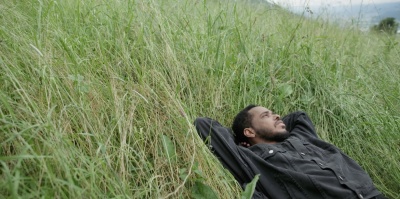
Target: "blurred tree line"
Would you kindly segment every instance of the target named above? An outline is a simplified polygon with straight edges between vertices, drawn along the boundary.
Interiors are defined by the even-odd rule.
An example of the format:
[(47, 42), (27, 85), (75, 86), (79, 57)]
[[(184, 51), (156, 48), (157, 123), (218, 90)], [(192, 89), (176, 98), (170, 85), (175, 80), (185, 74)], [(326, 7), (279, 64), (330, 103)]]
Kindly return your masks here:
[(389, 18), (382, 19), (378, 25), (375, 25), (371, 27), (371, 29), (372, 31), (388, 33), (389, 34), (396, 34), (399, 26), (399, 23), (396, 22), (395, 18), (391, 17), (387, 17)]

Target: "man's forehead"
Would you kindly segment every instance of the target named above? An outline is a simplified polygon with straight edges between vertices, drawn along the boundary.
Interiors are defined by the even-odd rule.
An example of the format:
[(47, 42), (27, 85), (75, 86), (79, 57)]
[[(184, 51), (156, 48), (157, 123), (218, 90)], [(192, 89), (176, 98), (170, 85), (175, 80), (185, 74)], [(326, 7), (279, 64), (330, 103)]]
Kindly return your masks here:
[(269, 112), (272, 111), (264, 107), (258, 106), (253, 108), (249, 111), (252, 115), (257, 115), (265, 112)]

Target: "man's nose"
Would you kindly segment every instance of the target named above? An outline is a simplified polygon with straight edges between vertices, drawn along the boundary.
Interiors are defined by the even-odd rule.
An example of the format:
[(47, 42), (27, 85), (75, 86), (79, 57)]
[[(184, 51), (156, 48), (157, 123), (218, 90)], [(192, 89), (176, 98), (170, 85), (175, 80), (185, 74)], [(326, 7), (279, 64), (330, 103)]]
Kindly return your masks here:
[(275, 118), (273, 119), (278, 120), (280, 119), (280, 115), (276, 114), (274, 114)]

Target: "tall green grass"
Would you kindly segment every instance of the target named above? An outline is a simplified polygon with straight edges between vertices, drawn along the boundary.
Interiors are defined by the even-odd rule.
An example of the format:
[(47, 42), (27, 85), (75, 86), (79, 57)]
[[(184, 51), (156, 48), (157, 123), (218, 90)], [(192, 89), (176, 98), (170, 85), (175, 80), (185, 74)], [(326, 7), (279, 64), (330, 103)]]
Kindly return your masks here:
[(399, 198), (400, 183), (400, 127), (399, 39), (394, 36), (370, 34), (351, 29), (345, 29), (319, 21), (312, 21), (289, 13), (279, 8), (249, 1), (152, 0), (146, 1), (93, 0), (81, 1), (44, 0), (30, 1), (9, 0), (0, 2), (0, 89), (0, 195), (7, 198), (186, 198), (215, 193), (221, 198), (238, 198), (242, 191), (233, 178), (211, 154), (198, 137), (192, 125), (193, 120), (199, 116), (213, 117), (228, 127), (234, 115), (247, 104), (254, 103), (266, 106), (283, 115), (296, 110), (304, 110), (312, 117), (321, 138), (336, 145), (362, 165), (373, 179), (378, 189), (390, 198)]

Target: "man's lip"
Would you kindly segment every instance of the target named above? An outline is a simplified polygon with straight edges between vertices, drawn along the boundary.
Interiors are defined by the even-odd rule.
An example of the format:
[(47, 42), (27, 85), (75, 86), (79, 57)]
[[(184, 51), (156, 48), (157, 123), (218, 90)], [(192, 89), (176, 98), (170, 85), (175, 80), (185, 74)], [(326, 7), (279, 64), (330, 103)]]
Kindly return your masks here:
[(277, 126), (282, 123), (283, 125), (283, 121), (281, 120), (280, 120), (276, 122), (275, 125), (276, 126)]

